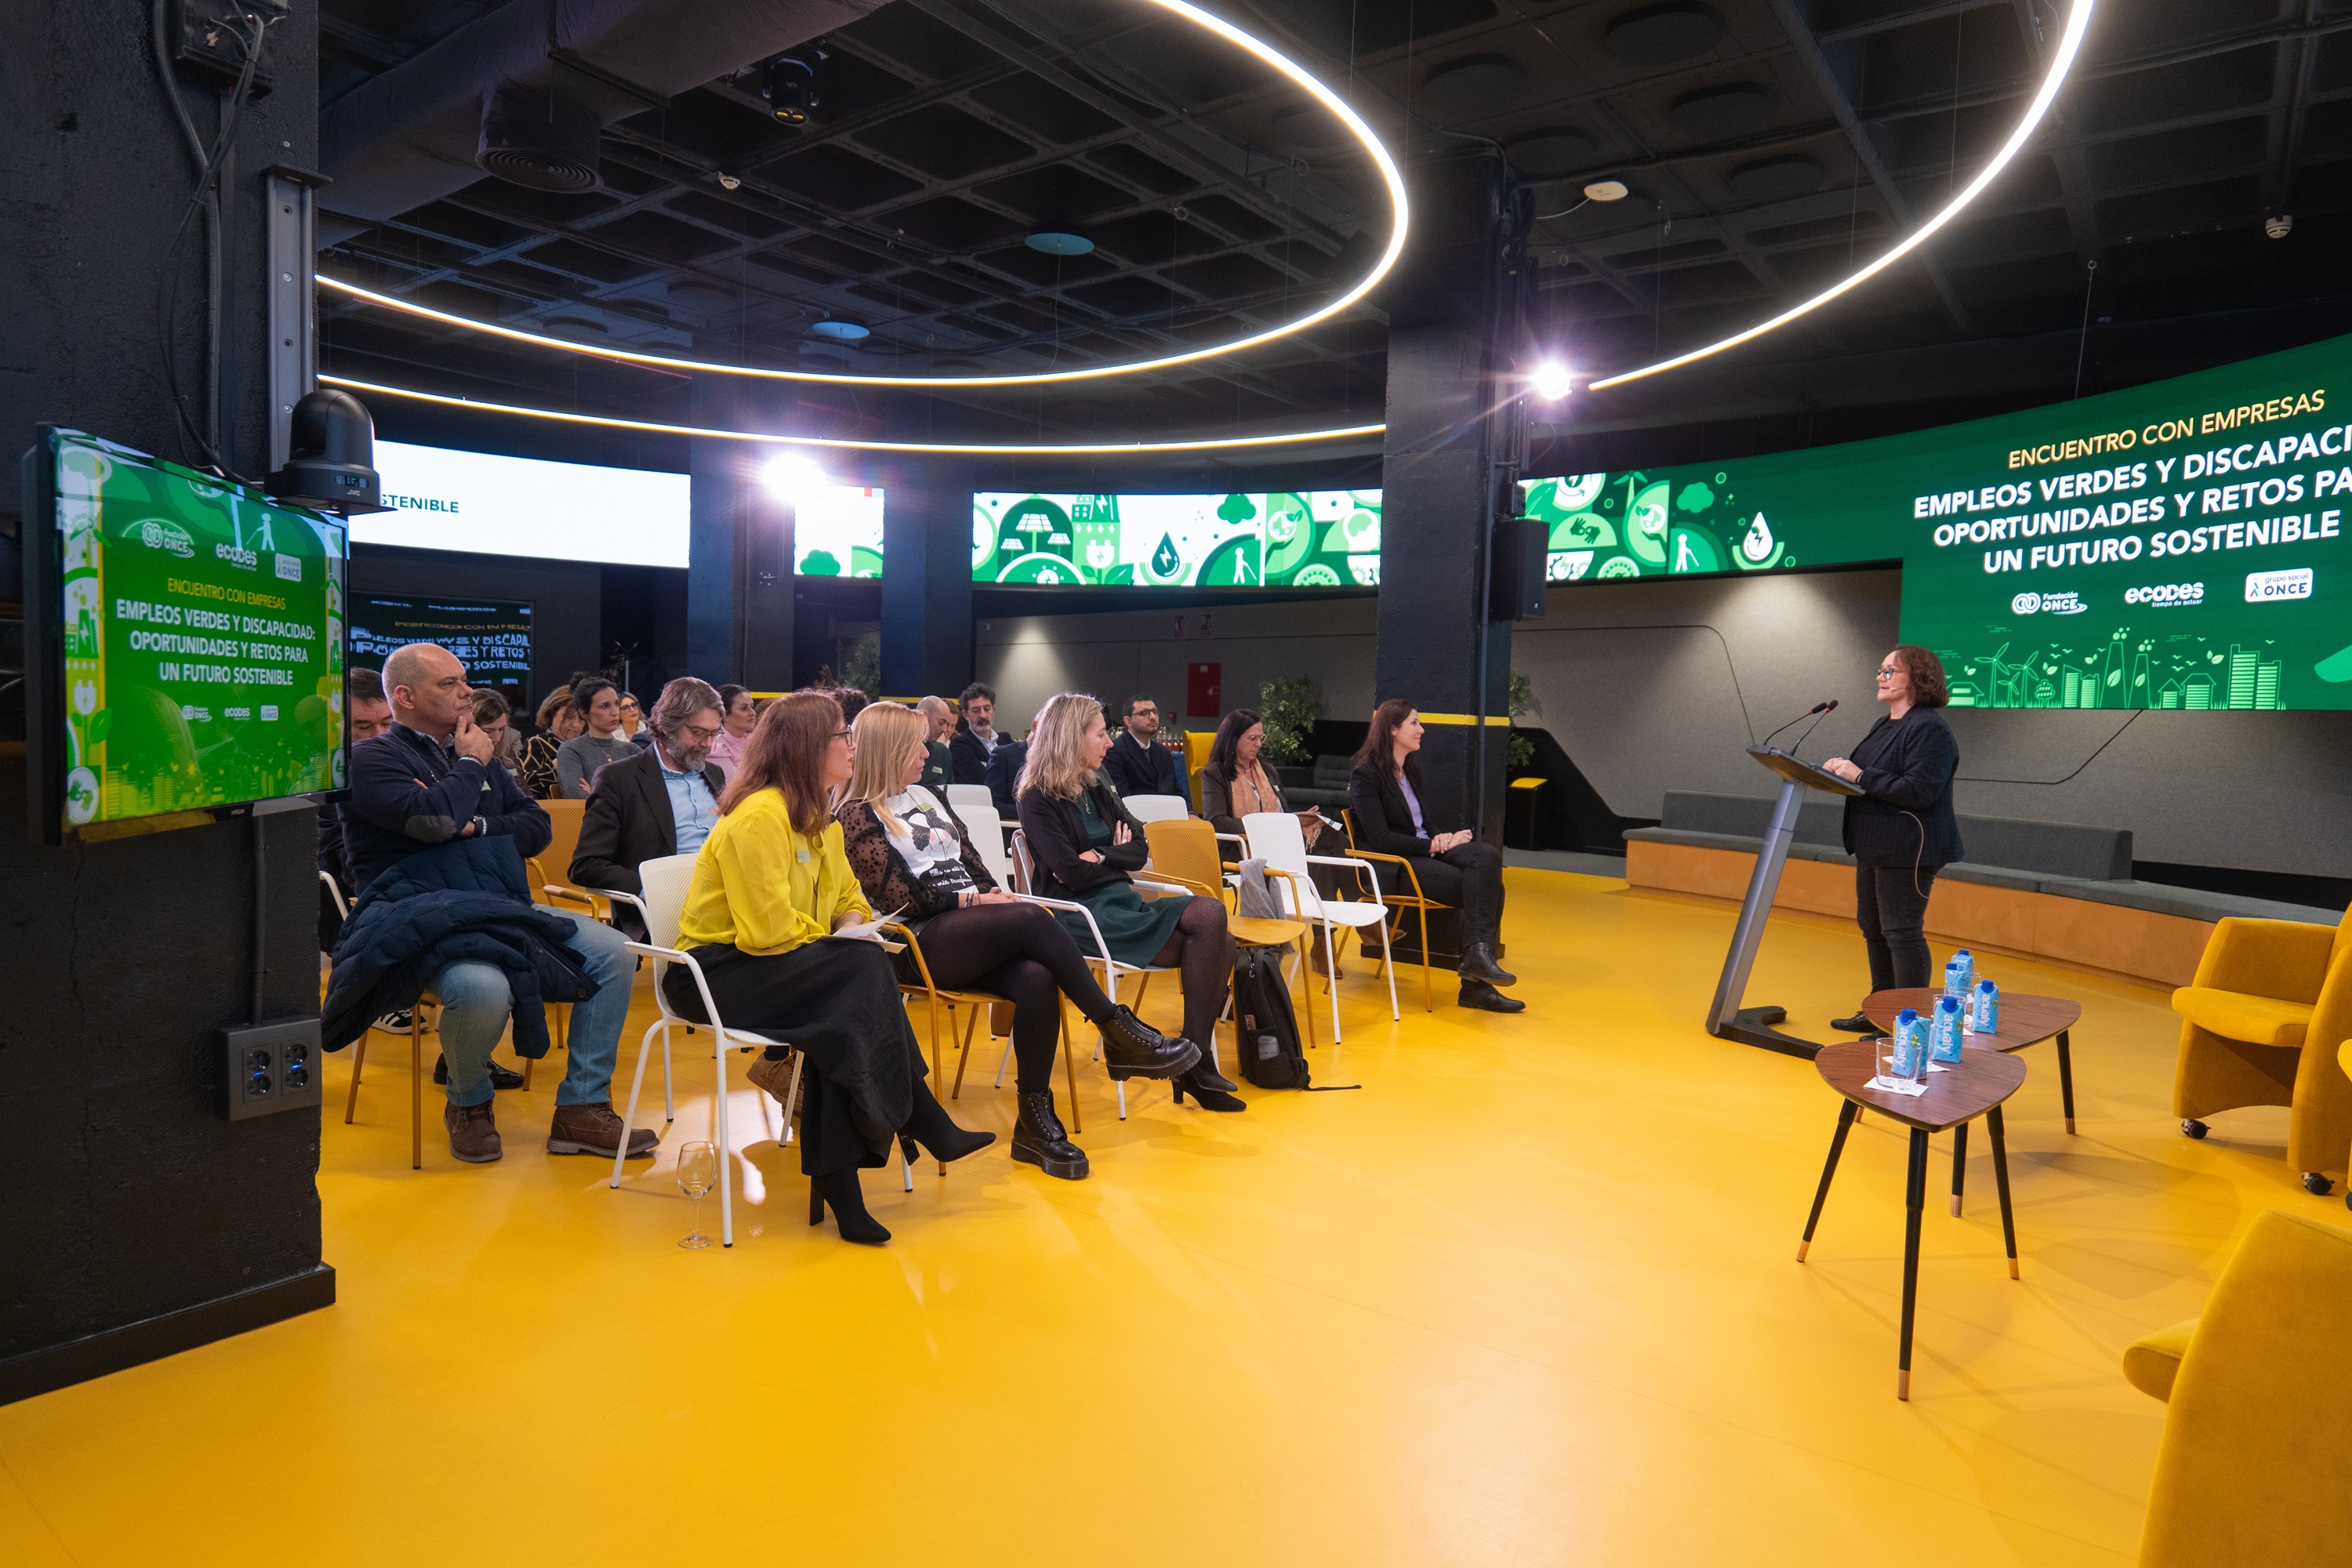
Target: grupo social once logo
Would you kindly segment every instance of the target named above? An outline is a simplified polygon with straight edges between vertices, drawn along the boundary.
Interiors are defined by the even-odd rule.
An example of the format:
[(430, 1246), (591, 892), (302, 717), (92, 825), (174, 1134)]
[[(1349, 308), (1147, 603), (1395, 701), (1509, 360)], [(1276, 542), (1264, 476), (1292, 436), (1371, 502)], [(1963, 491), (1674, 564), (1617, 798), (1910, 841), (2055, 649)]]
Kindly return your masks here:
[(2013, 614), (2023, 616), (2036, 614), (2042, 608), (2042, 597), (2037, 592), (2026, 591), (2013, 595), (2011, 607)]
[(2206, 586), (2200, 582), (2154, 585), (2127, 589), (2124, 596), (2126, 605), (2149, 606), (2160, 608), (2192, 606), (2202, 603)]
[(2314, 593), (2315, 576), (2313, 569), (2307, 567), (2252, 573), (2244, 580), (2244, 601), (2250, 604), (2270, 603), (2310, 598)]

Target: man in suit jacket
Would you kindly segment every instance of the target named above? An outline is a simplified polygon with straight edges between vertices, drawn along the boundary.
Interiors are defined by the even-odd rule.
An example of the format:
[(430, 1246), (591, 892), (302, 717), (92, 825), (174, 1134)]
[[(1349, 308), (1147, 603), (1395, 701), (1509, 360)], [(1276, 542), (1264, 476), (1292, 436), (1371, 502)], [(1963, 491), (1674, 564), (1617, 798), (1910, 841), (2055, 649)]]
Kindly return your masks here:
[[(569, 876), (580, 887), (642, 892), (638, 867), (643, 861), (697, 851), (716, 824), (725, 775), (707, 759), (720, 731), (722, 709), (717, 691), (700, 679), (682, 678), (665, 686), (648, 722), (653, 743), (634, 758), (607, 764), (597, 773), (596, 787), (588, 798)], [(638, 941), (646, 940), (645, 925), (633, 907), (615, 905), (614, 924)]]
[(963, 717), (950, 742), (952, 782), (960, 784), (981, 784), (986, 781), (989, 763), (996, 751), (1012, 740), (993, 728), (995, 696), (992, 689), (976, 681), (966, 688), (960, 698)]
[(1027, 742), (1005, 739), (999, 743), (991, 756), (985, 772), (984, 780), (1003, 820), (1010, 821), (1017, 818), (1017, 782), (1025, 760)]
[(1160, 716), (1154, 698), (1139, 694), (1129, 699), (1120, 735), (1113, 741), (1101, 769), (1123, 798), (1140, 794), (1173, 795), (1184, 800), (1189, 812), (1192, 802), (1183, 770), (1173, 754), (1160, 742)]

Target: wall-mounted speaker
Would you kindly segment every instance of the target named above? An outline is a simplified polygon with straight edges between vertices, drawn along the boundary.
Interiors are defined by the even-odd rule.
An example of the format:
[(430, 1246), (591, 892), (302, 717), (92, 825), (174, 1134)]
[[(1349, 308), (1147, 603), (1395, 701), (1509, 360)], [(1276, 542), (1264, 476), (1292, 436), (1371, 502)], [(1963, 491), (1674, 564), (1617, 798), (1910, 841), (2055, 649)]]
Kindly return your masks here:
[(1546, 612), (1546, 574), (1549, 525), (1540, 520), (1520, 517), (1498, 520), (1494, 526), (1490, 545), (1490, 571), (1489, 621), (1541, 619)]

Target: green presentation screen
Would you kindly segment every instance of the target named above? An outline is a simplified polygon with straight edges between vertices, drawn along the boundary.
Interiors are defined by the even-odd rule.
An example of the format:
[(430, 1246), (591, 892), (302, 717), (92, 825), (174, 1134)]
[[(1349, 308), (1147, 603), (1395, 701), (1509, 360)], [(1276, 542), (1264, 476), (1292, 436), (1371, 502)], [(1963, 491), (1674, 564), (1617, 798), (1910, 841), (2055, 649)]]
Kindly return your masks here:
[(973, 496), (973, 578), (977, 582), (1073, 585), (1076, 584), (1364, 587), (1379, 584), (1381, 492), (1375, 489), (1294, 492), (1111, 495), (981, 493)]
[(2166, 382), (2022, 413), (1865, 442), (1707, 464), (1538, 479), (1523, 487), (1527, 513), (1549, 523), (1549, 577), (1558, 582), (1781, 570), (1885, 561), (1903, 566), (1900, 635), (1946, 660), (1956, 705), (2042, 708), (2352, 709), (2352, 551), (2344, 519), (2352, 499), (2352, 338), (2346, 337)]
[(32, 462), (44, 468), (34, 487), (51, 512), (42, 569), (57, 617), (48, 628), (47, 679), (57, 723), (41, 743), (58, 777), (51, 783), (64, 831), (80, 832), (133, 819), (326, 790), (344, 784), (342, 693), (346, 539), (344, 523), (78, 432), (50, 429)]

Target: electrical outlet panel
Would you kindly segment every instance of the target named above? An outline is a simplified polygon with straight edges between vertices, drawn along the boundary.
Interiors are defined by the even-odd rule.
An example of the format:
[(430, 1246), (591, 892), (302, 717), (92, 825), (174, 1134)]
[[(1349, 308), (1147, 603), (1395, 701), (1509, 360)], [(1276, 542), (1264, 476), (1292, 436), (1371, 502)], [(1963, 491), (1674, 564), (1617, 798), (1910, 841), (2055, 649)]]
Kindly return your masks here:
[(221, 1031), (226, 1068), (226, 1115), (233, 1121), (322, 1104), (323, 1068), (320, 1020), (313, 1018), (260, 1025), (226, 1027)]
[(234, 88), (242, 72), (247, 50), (259, 37), (264, 52), (249, 92), (255, 100), (267, 96), (274, 84), (268, 64), (267, 22), (282, 21), (289, 13), (288, 0), (173, 0), (171, 20), (173, 64), (184, 78), (215, 87)]

